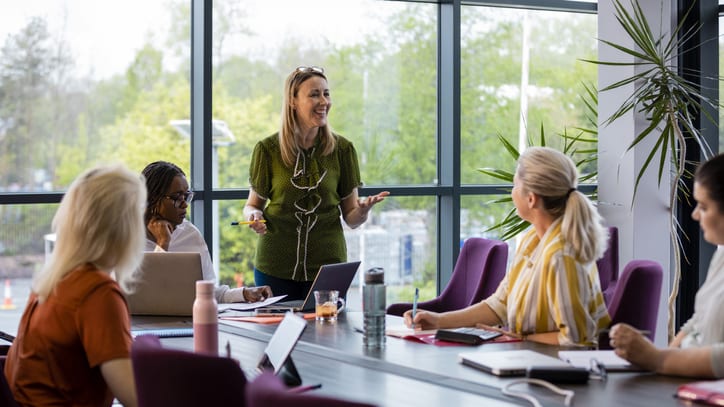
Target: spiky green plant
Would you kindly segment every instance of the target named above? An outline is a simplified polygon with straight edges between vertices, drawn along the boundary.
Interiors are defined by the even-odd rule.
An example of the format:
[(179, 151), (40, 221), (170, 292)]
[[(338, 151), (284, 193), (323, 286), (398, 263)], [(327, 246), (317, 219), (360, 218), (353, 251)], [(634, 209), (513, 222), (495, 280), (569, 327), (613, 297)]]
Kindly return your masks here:
[(618, 0), (614, 0), (615, 16), (620, 25), (635, 45), (631, 48), (606, 40), (599, 40), (632, 58), (632, 62), (585, 61), (601, 65), (636, 67), (635, 73), (600, 90), (603, 92), (635, 84), (635, 89), (603, 124), (610, 124), (632, 111), (642, 113), (648, 121), (648, 126), (636, 135), (626, 151), (629, 151), (644, 140), (651, 137), (655, 138), (653, 145), (636, 176), (632, 205), (641, 179), (652, 162), (658, 162), (658, 182), (660, 186), (666, 164), (670, 160), (673, 169), (669, 200), (671, 241), (674, 254), (674, 272), (673, 285), (669, 300), (669, 335), (673, 337), (674, 325), (674, 302), (678, 294), (678, 287), (681, 271), (681, 232), (676, 216), (677, 197), (688, 198), (689, 192), (684, 182), (687, 139), (697, 143), (705, 159), (712, 155), (711, 149), (694, 123), (701, 111), (712, 123), (716, 123), (704, 107), (718, 107), (717, 102), (703, 95), (698, 89), (697, 85), (679, 74), (677, 60), (681, 53), (680, 46), (694, 37), (701, 30), (701, 24), (684, 30), (684, 22), (691, 8), (670, 35), (665, 33), (654, 34), (638, 1), (630, 0), (630, 11)]
[[(579, 184), (584, 184), (596, 179), (597, 175), (597, 129), (596, 125), (597, 117), (597, 95), (594, 88), (584, 84), (585, 94), (581, 97), (586, 107), (586, 120), (589, 127), (575, 127), (576, 135), (570, 135), (567, 130), (557, 135), (562, 141), (562, 152), (571, 157), (579, 170)], [(529, 227), (529, 223), (518, 216), (515, 209), (512, 205), (512, 199), (509, 195), (508, 196), (488, 202), (494, 204), (504, 204), (512, 207), (506, 214), (502, 220), (489, 228), (485, 231), (499, 230), (501, 240), (507, 240), (514, 237)], [(508, 184), (512, 184), (515, 170), (515, 166), (520, 154), (517, 148), (501, 135), (497, 135), (499, 140), (511, 157), (511, 165), (512, 171), (505, 169), (499, 169), (487, 167), (478, 169), (478, 171)], [(541, 123), (539, 139), (537, 144), (528, 138), (528, 146), (546, 146), (547, 142), (544, 127)], [(594, 201), (597, 199), (597, 191), (586, 194)]]

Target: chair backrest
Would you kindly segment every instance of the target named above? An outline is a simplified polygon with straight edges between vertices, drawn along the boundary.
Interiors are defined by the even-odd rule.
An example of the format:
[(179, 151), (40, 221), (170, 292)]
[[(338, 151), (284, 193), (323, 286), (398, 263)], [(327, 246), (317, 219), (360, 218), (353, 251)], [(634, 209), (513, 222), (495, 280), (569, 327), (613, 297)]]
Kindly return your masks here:
[(450, 281), (440, 295), (445, 310), (452, 310), (461, 309), (489, 297), (496, 290), (506, 273), (508, 253), (508, 245), (502, 241), (476, 237), (472, 237), (465, 240), (451, 277)]
[[(617, 284), (614, 294), (608, 307), (609, 314), (612, 320), (612, 325), (622, 322), (631, 325), (637, 329), (649, 331), (648, 337), (653, 340), (655, 333), (662, 286), (663, 272), (661, 265), (655, 261), (645, 260), (632, 260), (625, 267)], [(608, 341), (598, 344), (604, 346)]]
[(596, 261), (600, 280), (601, 290), (603, 291), (606, 304), (609, 304), (615, 290), (616, 280), (618, 280), (619, 262), (619, 242), (618, 229), (615, 227), (608, 227), (609, 236), (607, 243), (607, 248), (602, 258)]
[(307, 393), (295, 393), (293, 388), (289, 389), (282, 383), (281, 379), (272, 373), (267, 371), (259, 376), (253, 381), (247, 384), (246, 395), (247, 405), (250, 407), (283, 407), (287, 406), (298, 407), (371, 407), (372, 405), (364, 403), (343, 400)]
[(228, 358), (205, 355), (179, 350), (163, 348), (158, 338), (150, 335), (143, 335), (136, 338), (132, 346), (131, 354), (139, 407), (163, 406), (246, 406), (245, 394), (246, 379), (237, 362)]
[(0, 358), (0, 405), (10, 407), (17, 407), (18, 405), (15, 400), (4, 373), (4, 369), (6, 357), (4, 353)]

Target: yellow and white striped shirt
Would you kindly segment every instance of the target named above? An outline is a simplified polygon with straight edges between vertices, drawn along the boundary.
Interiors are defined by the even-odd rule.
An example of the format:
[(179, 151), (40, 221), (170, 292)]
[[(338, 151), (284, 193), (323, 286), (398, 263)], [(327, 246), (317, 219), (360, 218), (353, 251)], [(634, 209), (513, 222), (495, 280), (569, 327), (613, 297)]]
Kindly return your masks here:
[(551, 226), (540, 241), (533, 227), (525, 234), (513, 260), (510, 270), (500, 284), (496, 292), (484, 301), (513, 332), (527, 334), (559, 331), (558, 339), (561, 345), (593, 345), (597, 340), (598, 332), (610, 324), (610, 319), (605, 305), (595, 262), (584, 264), (575, 259), (563, 240), (561, 233), (561, 222), (559, 218)]

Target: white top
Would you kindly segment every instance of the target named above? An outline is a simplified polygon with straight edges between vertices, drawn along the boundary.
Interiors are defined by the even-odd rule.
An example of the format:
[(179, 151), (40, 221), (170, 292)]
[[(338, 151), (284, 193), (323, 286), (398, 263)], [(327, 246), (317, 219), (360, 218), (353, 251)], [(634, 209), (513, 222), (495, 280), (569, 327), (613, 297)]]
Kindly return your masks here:
[[(244, 301), (243, 292), (243, 288), (237, 289), (231, 289), (226, 285), (217, 285), (217, 280), (208, 248), (200, 232), (196, 226), (185, 220), (172, 232), (168, 250), (169, 252), (197, 252), (201, 254), (202, 272), (204, 280), (213, 281), (216, 286), (215, 288), (214, 295), (218, 303), (235, 302), (240, 302)], [(155, 242), (146, 239), (146, 251), (165, 251), (162, 247), (158, 246)]]
[(704, 346), (712, 346), (712, 367), (716, 377), (724, 377), (724, 318), (721, 314), (724, 307), (724, 246), (718, 246), (716, 251), (711, 260), (706, 279), (704, 283), (699, 289), (695, 298), (694, 314), (680, 329), (687, 334), (682, 341), (681, 348)]

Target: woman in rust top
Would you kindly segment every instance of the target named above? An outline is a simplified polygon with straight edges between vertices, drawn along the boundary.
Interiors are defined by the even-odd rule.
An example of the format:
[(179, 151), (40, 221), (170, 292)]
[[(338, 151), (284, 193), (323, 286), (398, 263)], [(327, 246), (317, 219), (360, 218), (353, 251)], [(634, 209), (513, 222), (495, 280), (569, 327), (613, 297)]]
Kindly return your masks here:
[(57, 235), (56, 245), (50, 259), (34, 279), (30, 296), (18, 329), (18, 334), (9, 351), (4, 372), (14, 396), (21, 406), (73, 405), (78, 406), (111, 406), (114, 396), (126, 407), (136, 405), (136, 395), (130, 358), (131, 341), (129, 312), (122, 290), (126, 291), (141, 260), (145, 239), (143, 216), (146, 198), (146, 189), (141, 177), (120, 165), (90, 170), (75, 180), (63, 198), (53, 221), (53, 228)]

